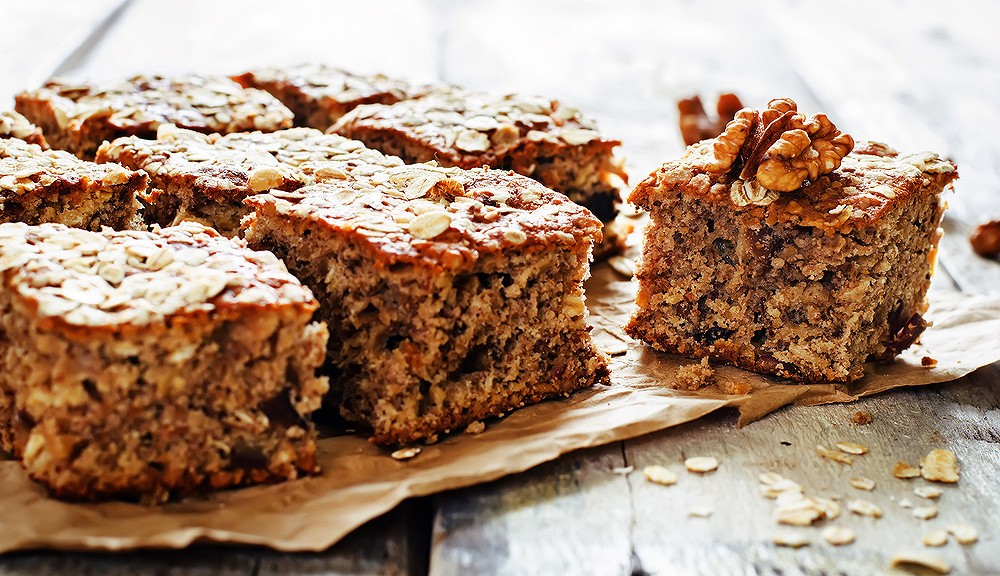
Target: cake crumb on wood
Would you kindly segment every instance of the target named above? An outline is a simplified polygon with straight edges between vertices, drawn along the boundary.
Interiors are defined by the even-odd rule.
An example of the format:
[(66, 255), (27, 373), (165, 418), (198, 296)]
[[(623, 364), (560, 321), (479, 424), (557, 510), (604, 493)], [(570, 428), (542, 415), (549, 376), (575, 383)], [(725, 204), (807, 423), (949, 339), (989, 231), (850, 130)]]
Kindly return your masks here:
[(857, 411), (851, 419), (851, 423), (858, 425), (869, 425), (872, 421), (872, 416), (869, 412), (865, 411)]
[(708, 357), (701, 359), (700, 363), (693, 363), (681, 366), (677, 369), (676, 382), (675, 388), (682, 390), (695, 391), (714, 383), (714, 370), (710, 367)]

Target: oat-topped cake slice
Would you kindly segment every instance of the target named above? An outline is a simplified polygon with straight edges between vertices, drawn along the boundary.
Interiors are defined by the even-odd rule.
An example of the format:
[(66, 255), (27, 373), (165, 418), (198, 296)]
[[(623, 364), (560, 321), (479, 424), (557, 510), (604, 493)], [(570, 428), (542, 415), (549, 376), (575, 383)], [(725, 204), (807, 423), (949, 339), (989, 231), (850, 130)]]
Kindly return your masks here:
[(405, 82), (379, 74), (361, 75), (325, 65), (308, 63), (289, 67), (270, 67), (253, 70), (232, 78), (242, 86), (267, 90), (294, 112), (296, 125), (325, 130), (351, 110), (362, 104), (390, 104), (412, 97), (420, 92)]
[(0, 113), (0, 139), (14, 138), (22, 140), (28, 143), (37, 145), (44, 150), (49, 148), (40, 128), (31, 123), (29, 120), (19, 113), (11, 111), (4, 111)]
[(332, 398), (346, 418), (370, 426), (375, 442), (400, 443), (425, 439), (545, 398), (564, 394), (606, 379), (606, 360), (590, 339), (583, 289), (593, 243), (600, 239), (601, 224), (590, 212), (527, 178), (505, 171), (448, 169), (415, 164), (310, 186), (291, 193), (277, 191), (248, 199), (255, 208), (246, 236), (252, 247), (274, 251), (315, 292), (321, 303), (320, 316), (331, 326), (330, 358), (341, 375), (331, 383)]
[(142, 225), (137, 194), (145, 190), (148, 180), (145, 174), (126, 169), (116, 164), (95, 164), (61, 151), (46, 150), (18, 138), (0, 139), (0, 222), (22, 222), (33, 224), (48, 222), (59, 223), (74, 227), (97, 230), (104, 226), (116, 229), (138, 228)]
[(204, 133), (230, 133), (256, 130), (268, 132), (292, 127), (292, 112), (266, 91), (244, 88), (227, 77), (193, 75), (170, 77), (139, 75), (120, 82), (89, 83), (49, 82), (39, 89), (20, 93), (16, 98), (16, 110), (41, 127), (51, 146), (74, 153), (84, 159), (92, 158), (103, 141), (130, 135), (152, 138), (161, 124), (169, 124)]
[(890, 360), (914, 342), (925, 326), (926, 293), (933, 269), (944, 205), (940, 195), (958, 177), (955, 165), (931, 153), (901, 155), (883, 144), (863, 143), (858, 146), (821, 113), (808, 120), (790, 99), (779, 99), (761, 111), (742, 109), (719, 137), (692, 145), (680, 159), (666, 163), (636, 187), (629, 200), (650, 213), (638, 275), (637, 310), (625, 330), (658, 349), (690, 356), (703, 356), (799, 381), (851, 381), (863, 376), (865, 360)]
[(326, 327), (310, 321), (317, 304), (311, 294), (269, 253), (255, 252), (200, 225), (187, 223), (154, 232), (91, 232), (54, 225), (0, 224), (0, 349), (0, 448), (20, 458), (29, 475), (56, 496), (79, 499), (125, 496), (155, 502), (176, 495), (240, 485), (285, 480), (316, 472), (315, 432), (305, 417), (319, 406), (328, 383), (314, 374), (326, 354)]
[(151, 176), (150, 190), (141, 196), (145, 204), (145, 221), (165, 226), (187, 220), (201, 222), (228, 236), (238, 235), (240, 221), (251, 209), (242, 202), (247, 196), (273, 189), (290, 190), (328, 178), (343, 178), (343, 172), (359, 168), (401, 166), (401, 160), (364, 147), (362, 143), (308, 128), (296, 128), (267, 133), (258, 132), (206, 135), (162, 124), (155, 140), (127, 137), (103, 144), (97, 154), (97, 162), (117, 162), (134, 169), (141, 169)]
[(398, 156), (408, 163), (435, 161), (442, 165), (469, 168), (486, 166), (511, 170), (530, 177), (584, 205), (604, 222), (612, 220), (617, 212), (619, 189), (626, 178), (621, 161), (612, 153), (621, 142), (603, 137), (592, 120), (573, 108), (545, 98), (514, 95), (501, 95), (470, 91), (452, 87), (440, 87), (421, 97), (392, 104), (359, 106), (342, 118), (331, 130), (348, 137), (358, 139), (370, 147)]

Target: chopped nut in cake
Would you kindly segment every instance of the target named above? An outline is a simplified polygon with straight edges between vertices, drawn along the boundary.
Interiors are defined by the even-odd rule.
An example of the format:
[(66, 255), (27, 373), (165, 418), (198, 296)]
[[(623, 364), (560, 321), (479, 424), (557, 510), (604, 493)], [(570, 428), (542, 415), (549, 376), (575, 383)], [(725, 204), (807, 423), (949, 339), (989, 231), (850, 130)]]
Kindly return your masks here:
[(511, 170), (530, 177), (584, 205), (604, 222), (610, 222), (616, 214), (620, 188), (626, 180), (621, 160), (612, 153), (621, 142), (603, 137), (592, 120), (573, 108), (550, 99), (513, 95), (499, 95), (470, 91), (452, 87), (440, 87), (419, 98), (406, 100), (390, 105), (361, 105), (344, 116), (331, 130), (409, 162), (438, 161), (441, 165), (468, 168), (487, 166)]
[(16, 138), (0, 139), (0, 222), (20, 222), (35, 224), (48, 222), (97, 231), (106, 226), (115, 229), (130, 229), (142, 227), (137, 194), (145, 191), (149, 179), (143, 173), (130, 170), (116, 164), (97, 164), (82, 160), (65, 152), (49, 150)]
[(322, 64), (303, 64), (284, 68), (272, 67), (256, 69), (232, 78), (244, 87), (266, 90), (294, 112), (296, 125), (326, 130), (348, 112), (363, 104), (390, 104), (419, 95), (421, 91), (412, 87), (406, 82), (379, 74), (360, 75)]
[(790, 99), (773, 100), (764, 111), (742, 109), (719, 137), (690, 146), (682, 158), (666, 163), (635, 188), (629, 200), (650, 212), (638, 273), (637, 309), (625, 331), (657, 349), (693, 357), (705, 357), (801, 382), (851, 382), (863, 376), (865, 361), (892, 359), (916, 340), (925, 326), (926, 294), (934, 264), (944, 204), (940, 196), (957, 176), (955, 165), (930, 153), (901, 156), (882, 144), (864, 143), (855, 148), (851, 137), (840, 132), (824, 114), (806, 120)]
[(16, 98), (16, 110), (42, 128), (46, 138), (52, 147), (69, 151), (82, 158), (91, 159), (103, 141), (131, 135), (153, 139), (160, 124), (174, 124), (180, 127), (205, 133), (225, 133), (257, 130), (267, 132), (292, 127), (292, 112), (267, 92), (244, 88), (226, 77), (188, 75), (171, 78), (159, 76), (136, 76), (123, 81), (96, 83), (73, 83), (55, 80), (38, 89), (19, 93)]
[(17, 456), (30, 476), (58, 497), (89, 500), (110, 497), (132, 497), (155, 503), (173, 496), (233, 486), (291, 479), (317, 472), (315, 431), (305, 417), (319, 407), (328, 382), (314, 373), (324, 358), (328, 333), (322, 324), (310, 322), (318, 303), (271, 253), (255, 252), (196, 223), (154, 231), (91, 232), (55, 224), (0, 223), (0, 334), (0, 434), (0, 448)]
[(226, 236), (237, 236), (241, 219), (252, 210), (242, 201), (248, 196), (272, 190), (290, 191), (323, 180), (344, 178), (347, 171), (358, 170), (371, 174), (383, 168), (402, 165), (402, 160), (365, 148), (362, 143), (308, 128), (299, 128), (275, 131), (206, 135), (165, 124), (158, 129), (156, 141), (133, 137), (124, 137), (102, 145), (97, 152), (97, 162), (115, 162), (148, 173), (151, 179), (150, 190), (140, 196), (145, 205), (145, 218), (147, 222), (166, 226), (188, 220), (200, 222), (214, 228)]
[(254, 208), (245, 236), (252, 247), (274, 251), (315, 292), (321, 303), (320, 317), (327, 321), (332, 333), (329, 358), (340, 374), (331, 384), (331, 399), (346, 419), (370, 426), (374, 442), (391, 444), (408, 443), (449, 431), (456, 431), (476, 421), (607, 380), (606, 359), (591, 340), (582, 286), (594, 241), (600, 239), (601, 223), (587, 211), (530, 179), (506, 171), (446, 169), (430, 165), (392, 167), (366, 176), (356, 172), (293, 192), (262, 194), (247, 199)]

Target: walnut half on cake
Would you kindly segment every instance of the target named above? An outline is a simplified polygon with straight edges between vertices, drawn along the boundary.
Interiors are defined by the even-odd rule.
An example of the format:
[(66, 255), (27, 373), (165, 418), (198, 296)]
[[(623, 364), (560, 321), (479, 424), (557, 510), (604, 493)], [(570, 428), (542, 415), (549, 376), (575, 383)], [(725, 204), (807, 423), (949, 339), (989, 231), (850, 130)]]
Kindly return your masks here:
[(590, 212), (530, 179), (506, 171), (446, 169), (429, 165), (410, 165), (366, 173), (356, 170), (341, 179), (305, 187), (293, 192), (274, 191), (248, 199), (255, 209), (245, 236), (251, 247), (273, 251), (318, 296), (321, 316), (332, 330), (329, 358), (341, 374), (331, 381), (331, 396), (345, 418), (371, 427), (373, 441), (389, 444), (417, 441), (550, 397), (562, 395), (607, 379), (606, 359), (591, 340), (583, 292), (592, 246), (601, 236), (601, 224)]
[(625, 328), (630, 335), (664, 351), (727, 362), (748, 369), (806, 382), (851, 381), (862, 377), (866, 360), (889, 360), (911, 345), (925, 327), (926, 293), (934, 266), (943, 208), (941, 193), (958, 177), (955, 165), (930, 153), (903, 156), (882, 144), (864, 143), (857, 147), (822, 114), (807, 120), (789, 99), (773, 100), (764, 111), (743, 109), (719, 137), (692, 145), (680, 159), (666, 163), (636, 187), (629, 200), (651, 213), (644, 237), (643, 256), (636, 275), (639, 282), (638, 309)]
[(157, 503), (170, 496), (234, 486), (286, 480), (317, 472), (315, 432), (306, 417), (319, 407), (328, 384), (314, 373), (323, 360), (328, 333), (323, 325), (310, 321), (317, 301), (271, 254), (253, 251), (194, 222), (153, 232), (92, 232), (55, 225), (0, 224), (0, 448), (20, 459), (28, 474), (56, 496), (84, 500), (124, 496)]

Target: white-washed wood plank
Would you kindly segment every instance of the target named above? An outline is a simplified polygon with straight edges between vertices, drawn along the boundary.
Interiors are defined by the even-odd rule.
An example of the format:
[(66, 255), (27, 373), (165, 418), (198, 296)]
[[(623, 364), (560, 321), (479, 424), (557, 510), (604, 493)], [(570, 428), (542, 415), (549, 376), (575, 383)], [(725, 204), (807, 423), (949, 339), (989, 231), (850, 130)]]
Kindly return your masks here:
[(125, 0), (97, 0), (85, 2), (57, 2), (49, 0), (5, 0), (0, 6), (0, 20), (3, 24), (3, 32), (0, 36), (0, 50), (4, 59), (3, 73), (0, 77), (0, 110), (13, 109), (13, 95), (24, 89), (36, 87), (46, 80), (74, 50), (90, 36), (108, 17), (125, 4)]

